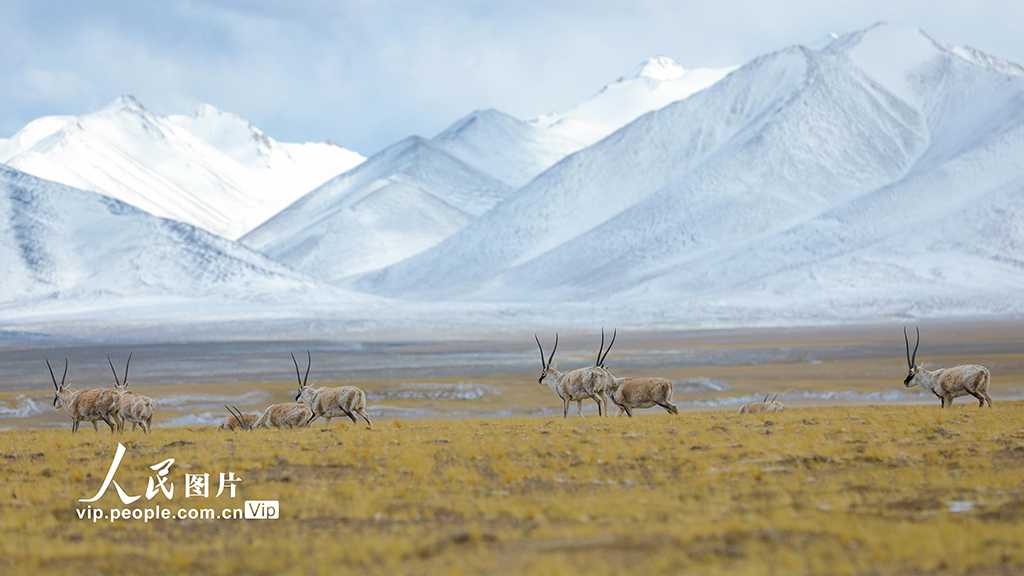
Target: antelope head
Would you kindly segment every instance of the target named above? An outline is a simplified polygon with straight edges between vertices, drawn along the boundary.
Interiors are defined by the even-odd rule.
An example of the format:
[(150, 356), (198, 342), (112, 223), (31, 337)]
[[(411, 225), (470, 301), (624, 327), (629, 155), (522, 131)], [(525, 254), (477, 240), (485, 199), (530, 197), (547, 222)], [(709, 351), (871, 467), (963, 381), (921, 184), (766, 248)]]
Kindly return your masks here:
[(556, 367), (552, 362), (558, 343), (558, 336), (556, 332), (555, 342), (549, 357), (545, 360), (543, 348), (538, 338), (535, 333), (535, 339), (539, 345), (542, 364), (542, 372), (538, 382), (540, 386), (545, 386), (545, 379), (556, 371)]
[(47, 358), (46, 363), (55, 387), (55, 397), (53, 401), (53, 405), (55, 409), (59, 409), (64, 406), (64, 405), (60, 397), (60, 393), (67, 390), (68, 386), (65, 382), (68, 366), (68, 362), (66, 357), (65, 362), (65, 367), (60, 384), (58, 385), (51, 367)]
[(304, 378), (300, 376), (300, 371), (298, 363), (293, 354), (291, 355), (295, 366), (298, 383), (298, 389), (295, 397), (295, 401), (298, 402), (303, 393), (307, 388), (308, 377), (311, 364), (311, 357), (309, 351), (307, 351), (307, 367)]
[(917, 375), (919, 367), (916, 364), (916, 355), (920, 342), (920, 335), (919, 328), (917, 328), (917, 341), (912, 355), (911, 354), (908, 337), (906, 332), (906, 328), (904, 328), (908, 365), (909, 371), (904, 383), (907, 388), (914, 386), (915, 384), (914, 380)]
[(602, 368), (606, 368), (605, 361), (614, 343), (617, 333), (617, 329), (614, 330), (612, 338), (607, 350), (604, 350), (604, 344), (605, 336), (603, 328), (601, 330), (601, 344), (595, 365)]
[(128, 371), (132, 354), (130, 352), (126, 365), (123, 382), (118, 380), (118, 377), (109, 355), (108, 356), (108, 363), (112, 370), (115, 380), (115, 389), (118, 393), (122, 393), (126, 391), (128, 387)]

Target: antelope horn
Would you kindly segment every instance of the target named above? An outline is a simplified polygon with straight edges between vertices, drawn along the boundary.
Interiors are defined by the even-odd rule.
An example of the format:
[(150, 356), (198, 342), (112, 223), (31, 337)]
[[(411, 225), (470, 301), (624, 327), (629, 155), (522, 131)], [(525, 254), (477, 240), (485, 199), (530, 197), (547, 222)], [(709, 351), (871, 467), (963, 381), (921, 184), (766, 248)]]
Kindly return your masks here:
[[(911, 361), (911, 367), (915, 366), (916, 360), (916, 355), (920, 342), (920, 335), (919, 328), (916, 327), (917, 335), (917, 339), (913, 353)], [(908, 350), (909, 348), (909, 342), (908, 344)]]
[(301, 391), (303, 386), (299, 367), (293, 353), (291, 355), (292, 359), (295, 366), (297, 378), (299, 386), (299, 390)]
[(308, 377), (311, 365), (311, 356), (309, 351), (307, 349), (307, 369), (304, 377), (302, 382), (302, 386), (305, 387), (308, 381)]
[(607, 357), (607, 356), (611, 349), (615, 341), (617, 334), (617, 327), (613, 333), (613, 337), (608, 347), (603, 356), (600, 360), (598, 364), (599, 366), (603, 366)]
[(130, 362), (133, 352), (130, 352), (127, 362), (126, 361), (126, 366), (124, 378), (124, 384), (126, 388), (128, 385), (128, 372), (130, 364)]
[(909, 343), (909, 341), (906, 330), (906, 327), (904, 327), (904, 332), (906, 347), (908, 366), (911, 368), (913, 368), (911, 361)]
[(769, 395), (766, 394), (766, 395), (763, 401), (762, 402), (762, 403), (766, 403)]
[(52, 368), (49, 363), (47, 358), (46, 363), (47, 365), (52, 379), (55, 386), (55, 390), (59, 391), (59, 387), (56, 381)]
[(551, 364), (554, 356), (557, 349), (558, 339), (558, 335), (556, 331), (556, 336), (553, 348), (547, 362), (547, 367), (550, 367)]
[(601, 358), (604, 346), (605, 336), (604, 331), (602, 326), (601, 331), (601, 342), (595, 366), (599, 366), (601, 363)]
[(61, 382), (61, 386), (64, 386), (67, 372), (68, 368), (68, 361), (66, 357), (65, 359), (65, 368), (63, 373)]
[(772, 401), (770, 402), (774, 403), (777, 398), (778, 394), (776, 394), (772, 399)]
[(545, 362), (544, 352), (541, 344), (536, 334), (535, 335), (535, 339), (540, 349), (540, 355), (542, 363), (542, 368), (547, 368), (547, 364)]
[(243, 429), (247, 429), (248, 427), (245, 422), (237, 408), (231, 409), (234, 407), (228, 407), (226, 404), (225, 407), (232, 415)]
[(115, 382), (117, 386), (120, 386), (120, 382), (117, 375), (116, 371), (113, 365), (109, 355), (107, 355), (108, 360), (108, 364), (109, 364), (112, 370), (113, 374), (115, 378)]

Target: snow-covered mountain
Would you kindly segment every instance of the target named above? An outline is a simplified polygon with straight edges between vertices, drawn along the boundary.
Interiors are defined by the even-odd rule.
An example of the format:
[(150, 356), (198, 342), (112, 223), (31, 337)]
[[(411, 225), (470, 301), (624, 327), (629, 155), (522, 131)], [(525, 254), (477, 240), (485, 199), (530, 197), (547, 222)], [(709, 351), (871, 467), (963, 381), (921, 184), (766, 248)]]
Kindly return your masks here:
[[(100, 302), (107, 298), (241, 299), (291, 307), (293, 318), (329, 313), (345, 321), (347, 311), (324, 303), (395, 297), (366, 315), (374, 326), (471, 324), (593, 324), (596, 320), (671, 324), (884, 319), (895, 316), (1024, 314), (1024, 68), (970, 48), (949, 46), (915, 29), (878, 24), (813, 48), (794, 46), (756, 58), (740, 68), (701, 75), (659, 57), (567, 113), (524, 122), (493, 110), (475, 111), (432, 139), (408, 137), (320, 186), (241, 238), (247, 248), (179, 223), (158, 219), (118, 201), (46, 182), (0, 166), (0, 282), (8, 311), (25, 302)], [(152, 174), (151, 166), (218, 177), (273, 164), (276, 157), (250, 142), (266, 142), (248, 123), (208, 108), (191, 117), (163, 117), (114, 107), (107, 120), (41, 119), (9, 141), (0, 141), (0, 151), (25, 148), (19, 159), (73, 174)], [(124, 142), (151, 154), (125, 169), (113, 143)], [(149, 134), (164, 134), (170, 148), (135, 146)], [(204, 213), (201, 196), (178, 207)], [(186, 158), (202, 158), (206, 168), (184, 170)], [(73, 149), (64, 160), (52, 150)], [(339, 285), (366, 293), (356, 297)]]
[(356, 286), (365, 291), (411, 298), (513, 301), (644, 300), (727, 306), (793, 311), (810, 306), (867, 306), (877, 301), (904, 311), (924, 302), (966, 309), (974, 298), (985, 298), (979, 309), (992, 310), (1018, 300), (1024, 280), (1024, 188), (1024, 69), (969, 48), (950, 47), (915, 29), (879, 25), (838, 38), (820, 51), (797, 46), (757, 58), (701, 92), (642, 117), (594, 145), (563, 160), (457, 234), (424, 253), (358, 280)]
[(565, 137), (552, 130), (513, 117), (492, 109), (474, 112), (458, 121), (431, 140), (432, 144), (476, 169), (501, 181), (513, 188), (519, 188), (558, 161), (581, 147), (577, 139)]
[(159, 116), (151, 113), (131, 96), (122, 96), (99, 112), (77, 116), (52, 116), (35, 120), (9, 139), (0, 142), (0, 163), (43, 178), (119, 199), (153, 214), (189, 223), (232, 240), (239, 237), (318, 185), (362, 162), (363, 156), (330, 143), (280, 144), (245, 120), (207, 105), (186, 116)]
[[(315, 277), (331, 281), (384, 267), (430, 248), (465, 227), (479, 215), (548, 168), (585, 145), (608, 134), (643, 113), (689, 95), (722, 78), (730, 69), (689, 71), (662, 55), (643, 64), (634, 76), (621, 79), (563, 115), (553, 114), (541, 120), (524, 121), (492, 109), (472, 112), (430, 140), (412, 137), (393, 145), (345, 175), (336, 178), (241, 239), (246, 244)], [(455, 190), (463, 199), (451, 203), (446, 196)], [(467, 211), (464, 205), (469, 197), (476, 197), (476, 205)]]
[(718, 82), (738, 67), (688, 69), (667, 56), (658, 55), (640, 64), (632, 74), (620, 78), (615, 82), (604, 87), (592, 97), (563, 112), (552, 112), (533, 119), (529, 123), (567, 141), (574, 143), (574, 151), (591, 145), (646, 113), (683, 99)]
[(413, 255), (434, 245), (461, 229), (509, 195), (513, 188), (453, 157), (431, 141), (414, 136), (401, 141), (376, 154), (354, 169), (327, 182), (242, 238), (241, 242), (318, 279), (332, 281), (361, 272), (378, 269)]
[(263, 306), (302, 297), (308, 300), (365, 301), (367, 297), (324, 287), (240, 245), (187, 224), (155, 217), (137, 208), (108, 197), (40, 179), (6, 166), (0, 168), (0, 308), (46, 305), (51, 308), (87, 309), (94, 306), (106, 309), (116, 303), (152, 302), (164, 306), (182, 302), (249, 302)]

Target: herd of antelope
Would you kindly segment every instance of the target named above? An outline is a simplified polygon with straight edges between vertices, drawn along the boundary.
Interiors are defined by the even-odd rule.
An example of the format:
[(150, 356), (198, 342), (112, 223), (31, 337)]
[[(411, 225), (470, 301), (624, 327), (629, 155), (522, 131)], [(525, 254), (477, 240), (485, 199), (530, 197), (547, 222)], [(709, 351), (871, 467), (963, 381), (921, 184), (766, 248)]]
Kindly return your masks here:
[[(618, 407), (618, 417), (624, 413), (631, 418), (634, 410), (659, 406), (672, 414), (678, 414), (678, 408), (672, 403), (673, 383), (665, 378), (625, 378), (613, 376), (605, 362), (618, 334), (615, 330), (607, 349), (604, 348), (605, 334), (602, 328), (600, 346), (594, 365), (560, 373), (553, 362), (558, 343), (557, 332), (550, 355), (546, 357), (540, 339), (534, 335), (541, 354), (542, 371), (537, 384), (551, 388), (563, 402), (563, 418), (568, 418), (569, 402), (576, 402), (578, 414), (582, 417), (582, 401), (590, 399), (596, 402), (599, 416), (608, 414), (608, 400)], [(307, 365), (304, 378), (293, 353), (298, 387), (293, 402), (270, 405), (260, 414), (246, 414), (233, 407), (225, 406), (229, 413), (218, 425), (217, 430), (252, 430), (258, 428), (305, 428), (321, 417), (325, 418), (324, 429), (328, 427), (332, 418), (346, 416), (356, 423), (359, 415), (372, 430), (373, 425), (366, 411), (366, 395), (361, 389), (351, 386), (317, 388), (308, 384), (311, 356), (307, 351)], [(133, 431), (140, 426), (145, 433), (150, 432), (156, 404), (152, 399), (128, 390), (128, 374), (131, 358), (129, 353), (122, 381), (108, 355), (108, 359), (115, 380), (113, 388), (71, 390), (67, 381), (68, 359), (59, 385), (48, 359), (46, 363), (55, 387), (54, 409), (65, 408), (72, 418), (72, 433), (77, 432), (81, 421), (90, 422), (97, 433), (100, 420), (108, 425), (112, 433), (123, 431), (126, 423), (131, 422)], [(918, 385), (936, 395), (944, 408), (951, 406), (955, 398), (970, 395), (978, 399), (980, 407), (993, 405), (988, 390), (990, 375), (988, 368), (977, 365), (963, 365), (931, 371), (915, 363), (920, 340), (919, 328), (913, 354), (910, 349), (908, 336), (904, 328), (909, 373), (903, 383), (908, 388)], [(763, 401), (744, 405), (739, 414), (781, 412), (785, 407), (776, 397), (769, 401), (767, 394)]]

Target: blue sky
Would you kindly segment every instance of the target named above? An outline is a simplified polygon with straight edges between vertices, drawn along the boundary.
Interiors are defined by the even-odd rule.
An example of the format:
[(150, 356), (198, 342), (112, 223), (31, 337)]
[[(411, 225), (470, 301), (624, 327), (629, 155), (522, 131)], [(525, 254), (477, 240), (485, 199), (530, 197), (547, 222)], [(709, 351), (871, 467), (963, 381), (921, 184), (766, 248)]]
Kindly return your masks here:
[(8, 137), (34, 118), (52, 114), (81, 114), (97, 110), (122, 94), (132, 94), (156, 113), (184, 113), (203, 101), (246, 118), (282, 142), (332, 139), (367, 156), (412, 133), (430, 137), (474, 109), (495, 108), (524, 119), (564, 108), (583, 100), (652, 55), (664, 54), (689, 67), (717, 67), (741, 64), (758, 55), (798, 43), (813, 43), (829, 33), (855, 31), (881, 20), (923, 29), (934, 37), (955, 45), (970, 45), (1004, 59), (1024, 64), (1023, 1), (817, 1), (725, 0), (714, 2), (676, 1), (424, 1), (236, 0), (97, 1), (4, 0), (0, 5), (0, 137)]

